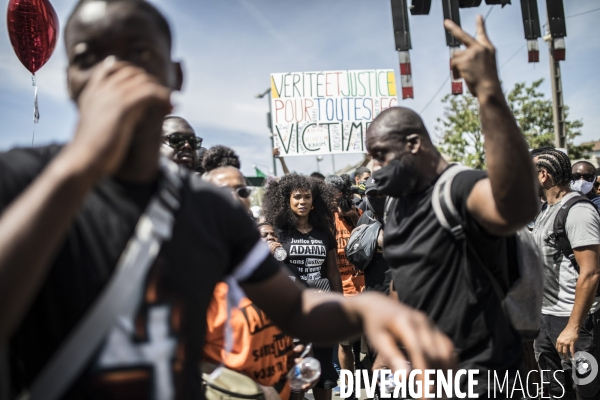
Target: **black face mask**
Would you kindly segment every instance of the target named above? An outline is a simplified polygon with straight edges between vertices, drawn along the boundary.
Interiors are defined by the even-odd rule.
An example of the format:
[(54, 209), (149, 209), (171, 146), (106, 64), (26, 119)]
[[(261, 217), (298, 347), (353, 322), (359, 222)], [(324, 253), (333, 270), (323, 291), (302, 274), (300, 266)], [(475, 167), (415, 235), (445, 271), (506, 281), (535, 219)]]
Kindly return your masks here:
[(368, 205), (375, 215), (380, 218), (383, 217), (386, 198), (368, 198), (367, 196), (366, 200)]
[(409, 153), (403, 153), (400, 157), (389, 162), (388, 165), (373, 173), (372, 177), (377, 183), (377, 190), (391, 197), (398, 198), (403, 197), (413, 192), (418, 182), (418, 176), (414, 162), (413, 156)]

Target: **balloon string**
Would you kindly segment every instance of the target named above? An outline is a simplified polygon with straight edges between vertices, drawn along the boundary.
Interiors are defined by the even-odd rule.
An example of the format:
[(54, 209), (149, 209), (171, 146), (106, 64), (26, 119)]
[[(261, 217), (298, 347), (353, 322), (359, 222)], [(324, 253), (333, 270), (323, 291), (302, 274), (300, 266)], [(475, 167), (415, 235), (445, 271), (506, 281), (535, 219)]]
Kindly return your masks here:
[(38, 96), (38, 88), (36, 83), (36, 79), (35, 75), (32, 74), (32, 86), (34, 86), (34, 103), (33, 120), (34, 126), (33, 124), (32, 145), (33, 147), (35, 135), (35, 127), (39, 120)]

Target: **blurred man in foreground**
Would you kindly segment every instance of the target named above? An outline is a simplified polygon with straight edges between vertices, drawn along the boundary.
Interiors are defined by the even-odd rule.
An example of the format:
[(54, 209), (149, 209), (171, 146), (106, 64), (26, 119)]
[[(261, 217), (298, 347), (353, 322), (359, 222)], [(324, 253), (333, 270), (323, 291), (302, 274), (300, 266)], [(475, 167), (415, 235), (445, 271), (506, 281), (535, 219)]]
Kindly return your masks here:
[[(78, 109), (79, 119), (72, 141), (65, 145), (13, 150), (0, 155), (0, 346), (8, 343), (14, 394), (27, 390), (44, 399), (60, 398), (197, 398), (201, 391), (198, 363), (206, 330), (206, 312), (216, 283), (229, 276), (279, 327), (296, 336), (315, 342), (336, 342), (365, 330), (395, 370), (408, 367), (396, 344), (406, 346), (414, 368), (445, 368), (453, 364), (453, 346), (422, 314), (375, 294), (346, 299), (335, 293), (318, 294), (294, 284), (272, 256), (243, 207), (221, 189), (183, 171), (178, 177), (170, 161), (159, 158), (164, 117), (172, 112), (171, 92), (182, 88), (183, 76), (181, 65), (171, 59), (171, 31), (163, 15), (153, 6), (142, 0), (79, 1), (66, 24), (64, 38), (68, 59), (67, 80), (70, 94)], [(137, 252), (151, 264), (148, 273), (123, 287), (135, 298), (102, 318), (106, 329), (89, 330), (100, 341), (78, 341), (90, 354), (77, 362), (67, 357), (61, 368), (44, 369), (55, 355), (81, 357), (83, 351), (61, 353), (61, 346), (70, 344), (69, 337), (100, 298), (110, 302), (118, 299), (102, 296), (112, 277), (122, 271), (116, 267), (128, 243), (147, 246), (149, 240), (163, 240), (162, 246), (151, 246), (152, 252)], [(171, 222), (171, 228), (163, 231), (157, 228)], [(160, 215), (149, 213), (159, 207)]]

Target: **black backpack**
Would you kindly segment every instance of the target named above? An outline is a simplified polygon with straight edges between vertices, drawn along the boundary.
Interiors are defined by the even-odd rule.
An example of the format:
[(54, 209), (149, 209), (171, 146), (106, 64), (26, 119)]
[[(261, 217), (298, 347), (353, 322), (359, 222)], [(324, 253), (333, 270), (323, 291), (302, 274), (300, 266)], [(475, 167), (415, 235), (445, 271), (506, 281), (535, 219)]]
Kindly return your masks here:
[[(555, 258), (556, 262), (562, 253), (571, 263), (575, 269), (579, 274), (579, 267), (575, 258), (574, 253), (567, 235), (566, 228), (566, 222), (569, 211), (576, 203), (587, 203), (593, 206), (594, 209), (598, 211), (597, 207), (585, 196), (580, 194), (567, 200), (560, 208), (555, 218), (553, 226), (553, 233), (546, 240), (554, 240), (559, 252), (556, 253)], [(600, 285), (597, 292), (600, 295)]]
[[(501, 304), (508, 321), (519, 333), (524, 341), (536, 339), (539, 332), (541, 321), (541, 310), (543, 294), (543, 267), (538, 248), (532, 235), (526, 227), (507, 238), (507, 251), (509, 255), (508, 269), (509, 277), (513, 273), (515, 279), (509, 279), (507, 292), (503, 290), (498, 280), (478, 257), (473, 245), (467, 240), (465, 228), (466, 224), (456, 206), (452, 201), (451, 190), (453, 180), (459, 173), (473, 169), (458, 165), (447, 168), (438, 179), (434, 186), (431, 203), (435, 214), (442, 227), (451, 233), (456, 245), (463, 247), (463, 268), (477, 268), (486, 275)], [(478, 261), (471, 264), (467, 262), (467, 253), (472, 254)]]
[[(431, 203), (435, 214), (441, 226), (451, 234), (456, 245), (463, 247), (463, 255), (462, 264), (463, 268), (479, 268), (488, 278), (492, 288), (501, 304), (505, 315), (510, 324), (520, 333), (522, 340), (532, 340), (536, 338), (539, 332), (541, 321), (541, 312), (543, 293), (543, 267), (538, 248), (531, 233), (524, 227), (508, 238), (507, 249), (510, 258), (515, 265), (509, 265), (509, 277), (512, 269), (515, 275), (514, 279), (510, 279), (508, 291), (503, 290), (498, 280), (480, 259), (471, 265), (467, 261), (468, 252), (476, 257), (476, 252), (466, 238), (465, 229), (466, 224), (456, 206), (452, 201), (451, 192), (452, 183), (455, 176), (464, 171), (473, 170), (470, 168), (454, 164), (444, 171), (434, 185)], [(384, 224), (387, 220), (389, 211), (396, 199), (389, 199), (385, 208)], [(511, 252), (515, 255), (510, 256)]]
[(345, 254), (349, 261), (357, 268), (364, 271), (372, 260), (377, 248), (377, 240), (379, 232), (381, 228), (381, 222), (375, 221), (371, 224), (360, 225), (353, 231), (349, 239), (345, 248)]

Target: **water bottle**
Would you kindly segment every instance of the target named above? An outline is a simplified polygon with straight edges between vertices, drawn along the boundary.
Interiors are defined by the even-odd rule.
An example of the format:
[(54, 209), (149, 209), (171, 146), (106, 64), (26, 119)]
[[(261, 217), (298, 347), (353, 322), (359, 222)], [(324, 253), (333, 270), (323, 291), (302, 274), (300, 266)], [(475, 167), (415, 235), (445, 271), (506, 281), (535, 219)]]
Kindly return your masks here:
[(577, 356), (576, 358), (571, 359), (572, 363), (572, 366), (575, 370), (578, 377), (582, 378), (588, 376), (592, 369), (591, 363), (588, 360), (581, 356)]
[(282, 247), (277, 247), (274, 253), (274, 257), (279, 261), (283, 261), (286, 259), (287, 255), (287, 254), (286, 250)]
[(290, 383), (291, 388), (297, 391), (302, 389), (302, 387), (315, 381), (318, 380), (321, 374), (321, 366), (319, 361), (311, 357), (304, 358), (289, 371), (287, 378)]
[(395, 382), (391, 381), (387, 381), (385, 385), (380, 384), (380, 385), (383, 389), (383, 393), (384, 392), (388, 394), (393, 394), (394, 390), (395, 390), (396, 386)]

